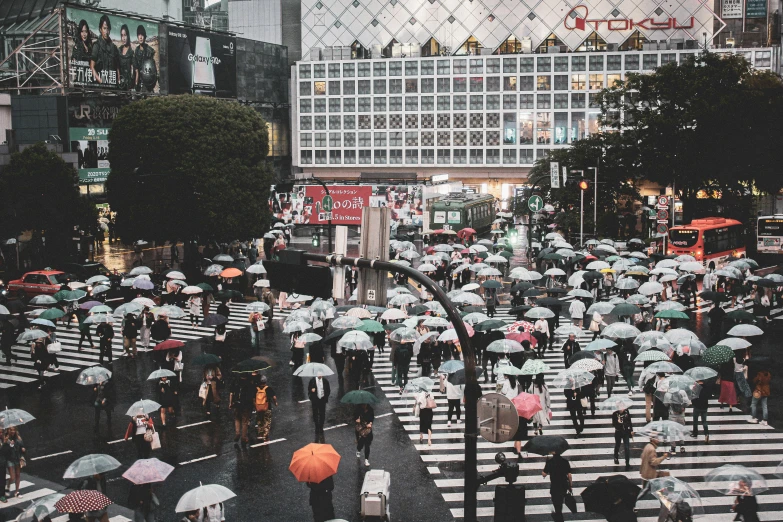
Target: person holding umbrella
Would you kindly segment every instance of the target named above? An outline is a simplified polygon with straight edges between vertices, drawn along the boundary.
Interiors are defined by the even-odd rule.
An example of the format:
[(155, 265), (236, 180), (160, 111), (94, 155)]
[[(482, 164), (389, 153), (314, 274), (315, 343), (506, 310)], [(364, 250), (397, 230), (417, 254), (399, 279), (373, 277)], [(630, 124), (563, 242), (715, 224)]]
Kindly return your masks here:
[(94, 419), (94, 432), (99, 433), (100, 412), (105, 410), (107, 419), (108, 433), (111, 434), (112, 428), (112, 414), (116, 398), (116, 394), (113, 380), (110, 378), (96, 384), (93, 388), (93, 404), (95, 412)]
[(14, 497), (18, 498), (21, 497), (20, 490), (22, 463), (26, 453), (26, 448), (22, 438), (19, 434), (16, 426), (11, 426), (5, 430), (2, 447), (0, 448), (0, 452), (5, 456), (6, 464), (10, 481), (14, 483), (15, 487)]
[(160, 411), (161, 420), (163, 427), (167, 427), (167, 413), (169, 418), (174, 415), (174, 410), (176, 403), (177, 390), (174, 387), (168, 377), (164, 375), (159, 379), (157, 386), (158, 401), (161, 406)]
[(751, 489), (751, 485), (745, 480), (739, 480), (735, 490), (737, 496), (731, 510), (737, 514), (735, 520), (740, 519), (744, 522), (759, 522), (758, 511), (758, 504), (754, 495)]
[(332, 492), (334, 488), (334, 482), (332, 477), (336, 472), (341, 457), (330, 444), (309, 444), (294, 453), (289, 468), (298, 481), (305, 482), (310, 490), (310, 502), (315, 522), (324, 522), (335, 518), (332, 500)]
[(147, 441), (147, 431), (154, 431), (154, 425), (152, 420), (147, 414), (141, 413), (132, 417), (125, 434), (124, 440), (132, 439), (137, 450), (138, 458), (149, 458), (151, 450), (151, 441)]
[(198, 326), (198, 316), (199, 312), (202, 307), (202, 299), (198, 294), (194, 294), (189, 298), (187, 303), (188, 307), (189, 317), (192, 329), (196, 329)]
[(242, 446), (245, 447), (248, 442), (248, 427), (251, 414), (255, 406), (256, 387), (252, 380), (247, 373), (240, 373), (238, 379), (234, 378), (231, 384), (229, 399), (229, 406), (234, 412), (235, 435), (234, 439), (235, 447), (239, 442), (241, 437)]
[(151, 329), (155, 321), (154, 314), (150, 311), (149, 307), (145, 306), (142, 311), (139, 318), (140, 332), (140, 341), (142, 346), (145, 350), (149, 348), (150, 343)]
[(607, 396), (611, 398), (613, 389), (620, 372), (620, 362), (618, 356), (611, 348), (607, 348), (605, 353), (604, 362), (604, 374), (606, 379), (607, 389)]
[(85, 339), (86, 338), (90, 345), (90, 349), (94, 349), (94, 346), (91, 334), (91, 324), (84, 322), (88, 316), (88, 311), (80, 308), (77, 311), (78, 329), (80, 333), (80, 337), (78, 347), (78, 351), (82, 351), (82, 344)]
[(619, 466), (619, 453), (621, 441), (623, 443), (626, 466), (625, 467), (626, 471), (630, 470), (630, 443), (629, 438), (633, 438), (633, 428), (631, 416), (625, 404), (619, 404), (620, 408), (612, 413), (612, 424), (615, 430), (614, 436), (615, 440), (614, 453), (614, 464)]
[(579, 390), (575, 388), (575, 383), (572, 383), (571, 388), (564, 388), (564, 394), (566, 399), (566, 403), (572, 422), (574, 428), (578, 438), (584, 429), (584, 419), (581, 401), (581, 396)]
[(574, 333), (570, 333), (567, 340), (563, 343), (562, 349), (565, 367), (567, 370), (570, 366), (569, 360), (573, 355), (581, 350), (579, 343), (576, 338)]
[(564, 522), (564, 518), (562, 512), (562, 507), (566, 496), (569, 495), (572, 489), (572, 476), (570, 463), (566, 459), (562, 457), (558, 451), (554, 451), (548, 459), (542, 472), (542, 478), (550, 477), (550, 493), (554, 509), (553, 518), (554, 522)]
[(207, 416), (211, 414), (211, 404), (214, 404), (219, 409), (221, 400), (219, 389), (219, 384), (222, 383), (223, 376), (217, 363), (205, 365), (203, 372), (203, 376), (202, 391), (200, 391), (200, 397), (203, 392), (202, 405)]
[(356, 454), (357, 458), (361, 458), (361, 451), (364, 447), (365, 463), (366, 468), (370, 466), (369, 458), (370, 454), (370, 448), (373, 438), (373, 432), (374, 410), (369, 404), (362, 404), (355, 414), (355, 431), (357, 443), (357, 449)]
[(265, 330), (265, 325), (263, 317), (258, 311), (254, 311), (249, 314), (248, 321), (251, 326), (250, 330), (251, 340), (251, 346), (256, 349), (260, 348), (260, 337), (261, 331)]
[(325, 420), (325, 413), (326, 405), (328, 401), (330, 393), (330, 385), (328, 381), (323, 378), (323, 373), (319, 371), (315, 377), (311, 378), (308, 384), (308, 393), (311, 404), (316, 436), (323, 434), (323, 427)]
[(646, 492), (650, 491), (650, 480), (663, 476), (665, 476), (669, 473), (658, 470), (660, 464), (669, 457), (669, 453), (665, 453), (660, 457), (657, 456), (657, 448), (659, 444), (658, 438), (653, 434), (649, 439), (648, 443), (644, 448), (641, 457), (640, 468), (639, 472), (642, 480), (643, 487), (637, 498), (642, 498)]
[(135, 358), (137, 354), (137, 340), (139, 328), (136, 319), (132, 313), (127, 313), (125, 317), (122, 328), (123, 342), (124, 353), (132, 358)]
[(538, 412), (530, 419), (534, 426), (534, 433), (537, 431), (539, 435), (543, 435), (543, 426), (551, 424), (550, 423), (552, 413), (551, 408), (551, 399), (549, 389), (545, 383), (544, 374), (540, 373), (536, 375), (535, 380), (528, 389), (528, 393), (530, 393), (538, 396), (542, 409)]
[(130, 489), (128, 497), (128, 506), (134, 510), (134, 522), (156, 522), (154, 511), (157, 507), (158, 501), (153, 492), (153, 487), (151, 483), (136, 484), (134, 483)]

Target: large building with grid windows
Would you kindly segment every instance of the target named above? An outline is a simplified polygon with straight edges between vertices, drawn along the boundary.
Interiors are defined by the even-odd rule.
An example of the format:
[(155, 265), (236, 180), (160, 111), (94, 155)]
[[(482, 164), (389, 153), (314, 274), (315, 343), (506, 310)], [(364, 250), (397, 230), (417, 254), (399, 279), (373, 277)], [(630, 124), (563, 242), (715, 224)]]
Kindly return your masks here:
[[(692, 0), (673, 1), (621, 0), (610, 5), (606, 0), (573, 8), (552, 0), (522, 8), (524, 21), (486, 0), (391, 0), (384, 3), (338, 0), (319, 17), (313, 16), (326, 7), (319, 1), (302, 0), (302, 50), (309, 60), (297, 62), (292, 69), (292, 152), (294, 165), (323, 179), (355, 179), (368, 174), (416, 173), (419, 180), (445, 173), (480, 192), (490, 192), (507, 199), (517, 184), (523, 184), (535, 160), (599, 130), (599, 113), (595, 98), (600, 90), (631, 73), (650, 72), (663, 64), (682, 61), (702, 51), (742, 53), (756, 68), (778, 70), (780, 58), (778, 46), (737, 49), (716, 46), (725, 23), (707, 4)], [(415, 30), (422, 15), (412, 15), (406, 24), (391, 23), (390, 12), (404, 6), (407, 17), (419, 4), (436, 7), (444, 22)], [(462, 29), (458, 40), (445, 38), (444, 27), (458, 24)]]

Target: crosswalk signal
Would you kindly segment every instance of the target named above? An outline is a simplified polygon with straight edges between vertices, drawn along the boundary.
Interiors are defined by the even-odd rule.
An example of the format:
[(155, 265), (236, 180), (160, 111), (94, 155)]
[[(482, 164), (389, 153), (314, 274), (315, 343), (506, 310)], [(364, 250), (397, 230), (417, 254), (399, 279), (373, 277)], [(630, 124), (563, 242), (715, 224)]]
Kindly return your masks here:
[(320, 235), (317, 231), (312, 234), (312, 246), (315, 247), (319, 247), (320, 245)]
[(589, 188), (589, 182), (585, 179), (581, 179), (578, 184), (578, 187), (583, 191), (587, 191)]

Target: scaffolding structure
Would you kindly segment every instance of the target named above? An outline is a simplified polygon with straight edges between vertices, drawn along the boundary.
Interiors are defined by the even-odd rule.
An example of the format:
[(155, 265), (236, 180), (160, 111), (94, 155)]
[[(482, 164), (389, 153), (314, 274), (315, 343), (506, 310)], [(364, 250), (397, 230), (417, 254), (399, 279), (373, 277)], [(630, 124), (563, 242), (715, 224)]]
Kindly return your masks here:
[[(12, 49), (0, 63), (0, 92), (51, 94), (55, 93), (64, 94), (68, 84), (63, 51), (63, 37), (64, 7), (53, 10), (48, 16), (32, 21), (28, 21), (24, 29), (27, 34), (19, 45)], [(17, 33), (24, 28), (18, 27)], [(8, 30), (4, 35), (8, 38)]]

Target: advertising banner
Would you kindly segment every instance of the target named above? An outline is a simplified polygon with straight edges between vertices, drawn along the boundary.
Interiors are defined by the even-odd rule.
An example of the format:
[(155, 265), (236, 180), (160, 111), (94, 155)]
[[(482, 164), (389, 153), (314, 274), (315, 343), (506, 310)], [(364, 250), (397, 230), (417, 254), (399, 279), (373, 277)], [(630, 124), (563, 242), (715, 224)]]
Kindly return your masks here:
[(767, 0), (747, 0), (746, 5), (746, 18), (766, 18), (767, 14)]
[(98, 11), (68, 7), (65, 11), (66, 15), (65, 47), (67, 51), (67, 63), (70, 87), (76, 87), (158, 93), (160, 89), (158, 81), (159, 61), (159, 33), (158, 24)]
[(168, 89), (170, 94), (199, 94), (222, 98), (236, 98), (236, 39), (230, 36), (203, 31), (170, 26), (168, 30), (168, 54), (169, 82)]
[(401, 221), (405, 225), (422, 226), (422, 185), (371, 185), (372, 191), (369, 206), (374, 207), (385, 207), (391, 209), (391, 216), (394, 221)]
[(742, 18), (743, 8), (743, 0), (722, 0), (722, 4), (721, 17), (725, 19), (731, 19)]
[(129, 100), (119, 97), (102, 97), (86, 98), (70, 96), (68, 100), (69, 134), (70, 150), (78, 154), (78, 170), (80, 183), (85, 184), (104, 183), (110, 171), (108, 157), (109, 144), (108, 139), (109, 130), (118, 112)]

